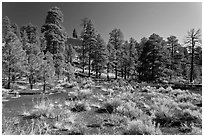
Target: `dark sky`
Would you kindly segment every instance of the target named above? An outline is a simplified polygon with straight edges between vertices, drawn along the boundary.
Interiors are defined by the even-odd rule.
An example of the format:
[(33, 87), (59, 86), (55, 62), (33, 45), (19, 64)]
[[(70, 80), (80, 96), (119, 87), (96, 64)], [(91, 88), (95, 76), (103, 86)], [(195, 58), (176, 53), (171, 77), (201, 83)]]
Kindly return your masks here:
[(127, 40), (131, 37), (135, 38), (139, 42), (142, 37), (149, 37), (152, 33), (156, 33), (166, 39), (168, 36), (173, 35), (177, 36), (179, 38), (179, 42), (183, 43), (184, 38), (190, 28), (195, 28), (197, 29), (202, 27), (202, 3), (191, 3), (193, 2), (181, 3), (176, 2), (174, 3), (157, 3), (159, 2), (151, 3), (141, 3), (137, 2), (131, 3), (124, 3), (119, 2), (115, 3), (92, 3), (88, 2), (84, 3), (80, 2), (75, 3), (71, 2), (61, 2), (57, 3), (47, 2), (38, 2), (34, 3), (30, 2), (25, 3), (21, 2), (16, 3), (6, 2), (2, 2), (2, 17), (8, 16), (13, 23), (17, 23), (19, 27), (30, 22), (40, 28), (44, 24), (47, 12), (51, 7), (55, 6), (59, 7), (64, 15), (64, 20), (63, 25), (66, 29), (69, 36), (71, 36), (73, 30), (75, 27), (79, 35), (83, 27), (80, 26), (81, 20), (85, 17), (89, 17), (93, 22), (96, 29), (98, 33), (100, 33), (107, 43), (109, 36), (109, 32), (114, 28), (120, 28), (124, 35), (125, 40)]

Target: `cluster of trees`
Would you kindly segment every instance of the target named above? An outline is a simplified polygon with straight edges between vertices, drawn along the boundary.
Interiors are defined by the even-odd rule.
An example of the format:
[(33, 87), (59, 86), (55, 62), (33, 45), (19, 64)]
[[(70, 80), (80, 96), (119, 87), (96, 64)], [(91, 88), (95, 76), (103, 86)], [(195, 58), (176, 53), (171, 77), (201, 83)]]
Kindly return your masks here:
[(169, 36), (166, 41), (159, 35), (154, 33), (148, 38), (143, 37), (139, 43), (134, 38), (130, 38), (129, 41), (125, 41), (121, 30), (116, 28), (112, 30), (109, 34), (109, 40), (106, 45), (100, 35), (96, 33), (94, 26), (91, 20), (86, 17), (82, 22), (83, 30), (81, 36), (83, 43), (80, 50), (77, 52), (80, 56), (83, 73), (85, 67), (88, 66), (89, 74), (90, 77), (91, 71), (95, 71), (97, 77), (103, 72), (107, 73), (107, 77), (109, 80), (109, 72), (115, 73), (116, 80), (119, 76), (125, 79), (129, 78), (134, 79), (140, 81), (145, 81), (150, 82), (155, 81), (159, 82), (165, 80), (170, 81), (178, 77), (182, 77), (184, 79), (189, 79), (191, 83), (195, 78), (201, 78), (202, 70), (202, 59), (201, 36), (201, 32), (199, 28), (197, 31), (195, 29), (191, 29), (188, 33), (186, 37), (185, 45), (181, 45), (175, 35)]
[(88, 18), (84, 18), (81, 25), (83, 29), (79, 37), (75, 29), (72, 34), (73, 38), (81, 40), (82, 44), (76, 47), (67, 42), (68, 36), (64, 28), (61, 24), (63, 21), (63, 15), (59, 8), (53, 7), (48, 12), (44, 24), (41, 28), (41, 33), (38, 32), (38, 27), (30, 23), (19, 28), (16, 24), (11, 23), (8, 17), (4, 17), (2, 21), (2, 38), (3, 42), (2, 49), (2, 59), (3, 77), (6, 82), (6, 87), (11, 89), (11, 84), (16, 79), (23, 76), (27, 77), (30, 84), (31, 90), (36, 81), (40, 81), (44, 83), (43, 90), (45, 91), (47, 84), (51, 84), (55, 78), (60, 78), (60, 76), (65, 76), (71, 81), (74, 77), (74, 65), (73, 61), (77, 56), (79, 59), (79, 64), (82, 69), (83, 74), (88, 67), (88, 76), (90, 77), (94, 71), (96, 77), (100, 77), (101, 73), (106, 73), (109, 80), (109, 73), (115, 73), (115, 78), (121, 77), (125, 79), (129, 78), (141, 81), (158, 81), (166, 78), (170, 79), (180, 76), (189, 79), (191, 82), (195, 79), (201, 76), (202, 70), (202, 49), (200, 45), (201, 43), (201, 31), (192, 29), (188, 32), (184, 46), (178, 43), (176, 36), (169, 36), (166, 41), (159, 35), (154, 33), (148, 38), (143, 37), (139, 43), (134, 38), (130, 38), (129, 41), (125, 41), (121, 30), (116, 28), (109, 33), (109, 40), (107, 45), (100, 34), (97, 34), (92, 21)]
[(59, 8), (55, 7), (49, 10), (46, 18), (45, 23), (41, 28), (41, 34), (38, 33), (38, 28), (30, 23), (19, 28), (16, 24), (11, 23), (8, 17), (3, 17), (2, 30), (2, 37), (3, 41), (2, 52), (2, 59), (3, 77), (6, 81), (5, 88), (11, 88), (11, 84), (16, 79), (23, 76), (27, 77), (31, 88), (31, 90), (36, 81), (40, 81), (44, 83), (43, 90), (44, 92), (46, 89), (46, 85), (54, 83), (54, 78), (57, 77), (59, 78), (62, 74), (68, 77), (69, 81), (73, 77), (73, 73), (74, 73), (73, 69), (69, 63), (66, 63), (64, 54), (66, 50), (65, 47), (65, 43), (67, 36), (65, 29), (60, 25), (63, 21), (63, 15)]

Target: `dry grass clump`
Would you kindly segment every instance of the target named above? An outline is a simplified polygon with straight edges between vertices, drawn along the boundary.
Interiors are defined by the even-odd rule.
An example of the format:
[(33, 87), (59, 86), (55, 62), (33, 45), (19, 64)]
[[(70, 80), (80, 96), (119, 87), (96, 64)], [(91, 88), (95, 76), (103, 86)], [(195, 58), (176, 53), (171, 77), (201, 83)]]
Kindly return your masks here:
[(159, 127), (154, 124), (150, 121), (147, 120), (145, 121), (139, 119), (137, 120), (130, 121), (129, 120), (128, 125), (126, 129), (123, 134), (128, 135), (161, 135), (162, 133)]

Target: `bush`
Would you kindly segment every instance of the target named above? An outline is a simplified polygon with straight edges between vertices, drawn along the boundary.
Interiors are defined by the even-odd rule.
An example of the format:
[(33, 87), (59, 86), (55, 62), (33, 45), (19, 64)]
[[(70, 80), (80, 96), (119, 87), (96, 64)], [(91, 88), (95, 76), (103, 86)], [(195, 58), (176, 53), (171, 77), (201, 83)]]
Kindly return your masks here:
[(53, 113), (54, 109), (54, 105), (50, 100), (46, 100), (44, 99), (42, 100), (35, 105), (34, 105), (33, 109), (30, 110), (28, 115), (27, 116), (27, 117), (31, 117), (36, 118), (41, 117), (39, 116), (50, 117)]
[(143, 111), (136, 106), (136, 103), (132, 102), (127, 102), (123, 104), (117, 108), (117, 112), (121, 114), (130, 118), (131, 119), (137, 119), (142, 117), (146, 117), (146, 116), (148, 117)]
[(154, 123), (153, 125), (151, 121), (143, 121), (139, 119), (138, 120), (134, 120), (129, 122), (127, 128), (124, 132), (123, 134), (128, 135), (161, 135), (162, 133), (159, 127), (156, 127)]
[(122, 103), (122, 101), (117, 99), (113, 99), (111, 100), (106, 102), (101, 105), (103, 106), (99, 108), (95, 111), (98, 113), (111, 113), (109, 114), (114, 113), (115, 113), (118, 106), (119, 107)]
[(19, 122), (16, 122), (16, 118), (14, 119), (9, 119), (3, 118), (2, 127), (2, 134), (7, 135), (38, 135), (51, 134), (55, 134), (51, 129), (49, 125), (50, 124), (48, 124), (44, 121), (38, 120), (34, 121), (34, 120), (29, 123), (28, 122), (24, 124), (20, 124)]

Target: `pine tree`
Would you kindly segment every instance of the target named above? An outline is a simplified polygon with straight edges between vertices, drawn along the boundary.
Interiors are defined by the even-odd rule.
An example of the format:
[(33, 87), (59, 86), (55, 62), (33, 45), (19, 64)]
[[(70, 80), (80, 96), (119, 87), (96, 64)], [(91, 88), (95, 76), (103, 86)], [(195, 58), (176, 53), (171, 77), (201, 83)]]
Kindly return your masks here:
[(127, 73), (129, 78), (130, 74), (133, 78), (133, 76), (135, 73), (137, 63), (138, 57), (138, 53), (136, 47), (138, 44), (135, 39), (131, 38), (130, 38), (129, 42), (128, 51), (128, 73)]
[(38, 55), (39, 54), (41, 53), (40, 45), (40, 41), (37, 30), (37, 26), (32, 25), (34, 24), (29, 23), (29, 24), (22, 26), (20, 30), (21, 35), (21, 39), (23, 46), (24, 50), (26, 51), (27, 59), (27, 69), (26, 73), (30, 84), (30, 88), (32, 89), (35, 82), (37, 72), (39, 68), (39, 62), (37, 61), (40, 61)]
[(37, 54), (30, 54), (28, 55), (27, 66), (26, 71), (27, 69), (27, 74), (29, 81), (30, 85), (30, 89), (33, 89), (33, 84), (35, 83), (34, 81), (37, 77), (39, 71), (40, 71), (42, 63), (43, 63), (42, 61), (41, 54), (43, 53), (38, 53), (40, 54), (35, 55)]
[(104, 41), (101, 36), (102, 35), (98, 34), (96, 40), (97, 40), (96, 45), (96, 46), (93, 51), (93, 60), (92, 64), (93, 68), (94, 69), (96, 73), (96, 77), (98, 77), (99, 78), (102, 71), (103, 69), (104, 71), (107, 60), (107, 48)]
[(121, 49), (123, 42), (123, 35), (120, 29), (113, 29), (109, 34), (110, 36), (108, 45), (109, 44), (113, 46), (115, 51), (114, 52), (114, 59), (113, 63), (115, 68), (115, 78), (117, 79), (118, 68), (120, 65), (119, 59), (121, 55)]
[(171, 72), (170, 77), (171, 80), (172, 78), (172, 76), (176, 70), (178, 66), (178, 63), (176, 66), (176, 59), (178, 59), (178, 53), (177, 55), (179, 43), (178, 42), (178, 38), (177, 40), (176, 36), (171, 36), (167, 38), (168, 49), (170, 54), (170, 59), (169, 57), (170, 66), (169, 64)]
[(20, 28), (20, 33), (22, 41), (24, 39), (25, 39), (24, 44), (26, 44), (26, 42), (31, 44), (35, 43), (39, 43), (39, 38), (37, 29), (39, 28), (31, 23), (30, 23), (26, 25), (25, 25)]
[(123, 75), (125, 80), (127, 75), (127, 71), (128, 69), (130, 64), (128, 63), (130, 63), (129, 60), (130, 62), (129, 57), (129, 46), (130, 46), (128, 42), (129, 41), (125, 41), (123, 45), (122, 44), (121, 52), (120, 63), (121, 67), (120, 65), (122, 76), (123, 78)]
[(73, 44), (68, 44), (66, 41), (65, 48), (65, 62), (68, 63), (68, 61), (71, 65), (72, 63), (72, 62), (75, 57), (77, 53), (72, 45)]
[(141, 65), (138, 70), (140, 74), (139, 77), (140, 80), (145, 81), (154, 81), (161, 77), (162, 76), (162, 72), (163, 68), (162, 69), (163, 64), (162, 64), (164, 60), (164, 56), (162, 52), (162, 50), (164, 42), (162, 38), (158, 35), (154, 33), (149, 37), (149, 39), (145, 44), (143, 48), (141, 56), (140, 55), (139, 60), (141, 64)]
[(109, 72), (111, 72), (111, 71), (114, 67), (115, 52), (115, 49), (113, 45), (109, 43), (108, 45), (107, 43), (107, 78), (109, 81)]
[(20, 31), (18, 25), (15, 23), (11, 25), (12, 30), (16, 35), (19, 39), (21, 39), (20, 35)]
[(83, 61), (82, 60), (83, 71), (84, 73), (84, 70), (86, 58), (88, 58), (88, 64), (89, 72), (88, 74), (90, 78), (91, 70), (91, 61), (93, 57), (93, 51), (96, 44), (96, 38), (95, 29), (91, 20), (87, 18), (84, 18), (82, 21), (83, 30), (81, 34), (81, 38), (83, 39), (82, 50), (82, 57), (81, 57)]
[(5, 38), (7, 35), (7, 33), (12, 31), (11, 23), (9, 18), (6, 16), (2, 19), (2, 42), (4, 43), (5, 42)]
[(57, 7), (52, 7), (48, 12), (45, 22), (46, 23), (42, 26), (41, 31), (44, 35), (45, 39), (47, 43), (46, 52), (48, 51), (52, 54), (54, 54), (64, 52), (64, 46), (66, 38), (66, 34), (63, 27), (62, 28), (61, 24), (63, 21), (63, 15), (59, 8)]
[[(64, 55), (65, 47), (65, 43), (67, 35), (64, 28), (60, 25), (63, 21), (63, 15), (61, 11), (58, 7), (54, 7), (49, 10), (47, 15), (46, 17), (45, 24), (41, 27), (41, 31), (43, 34), (46, 42), (45, 53), (48, 51), (53, 55), (55, 70), (57, 71), (56, 73), (58, 76), (63, 73), (59, 71), (61, 71), (64, 64), (64, 59), (65, 59)], [(59, 64), (60, 63), (62, 64)]]
[(2, 62), (3, 74), (7, 76), (8, 77), (7, 88), (10, 89), (11, 87), (10, 88), (11, 81), (13, 81), (18, 73), (22, 71), (25, 64), (26, 56), (25, 52), (22, 47), (22, 45), (20, 41), (14, 32), (13, 32), (9, 30), (9, 31), (5, 33), (6, 35), (5, 37), (4, 35), (5, 44), (2, 48)]
[(191, 53), (191, 63), (190, 78), (190, 82), (193, 82), (194, 78), (193, 76), (194, 70), (194, 54), (196, 46), (200, 46), (201, 42), (201, 31), (200, 29), (196, 30), (194, 29), (190, 29), (192, 30), (188, 31), (188, 36), (187, 34), (185, 43), (188, 47)]
[(53, 57), (54, 65), (55, 69), (55, 73), (57, 76), (59, 81), (61, 75), (62, 75), (64, 67), (65, 67), (65, 64), (64, 59), (65, 61), (64, 54), (63, 53), (56, 53), (58, 54), (54, 54)]

